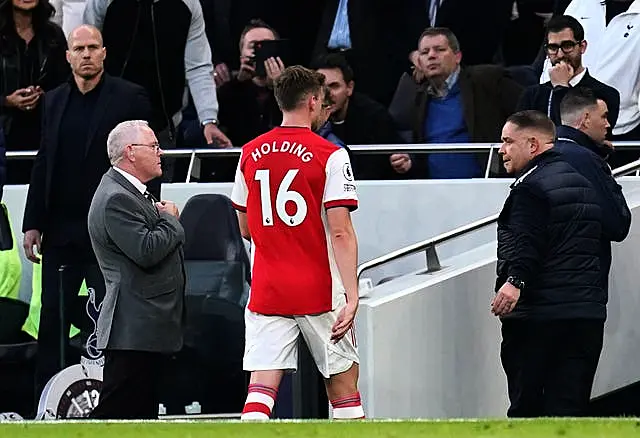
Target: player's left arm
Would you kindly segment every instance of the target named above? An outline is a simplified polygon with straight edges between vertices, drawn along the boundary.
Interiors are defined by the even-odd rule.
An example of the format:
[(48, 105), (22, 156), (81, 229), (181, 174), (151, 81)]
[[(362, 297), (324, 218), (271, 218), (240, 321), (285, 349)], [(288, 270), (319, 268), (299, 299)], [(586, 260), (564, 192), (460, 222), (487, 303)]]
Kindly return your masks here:
[(359, 303), (357, 273), (357, 237), (351, 221), (351, 212), (358, 207), (358, 201), (355, 183), (348, 155), (345, 149), (339, 149), (332, 154), (327, 162), (326, 171), (327, 177), (323, 201), (327, 216), (327, 224), (336, 263), (347, 297), (347, 304), (340, 312), (336, 322), (332, 328), (332, 341), (337, 342), (351, 329), (355, 318)]

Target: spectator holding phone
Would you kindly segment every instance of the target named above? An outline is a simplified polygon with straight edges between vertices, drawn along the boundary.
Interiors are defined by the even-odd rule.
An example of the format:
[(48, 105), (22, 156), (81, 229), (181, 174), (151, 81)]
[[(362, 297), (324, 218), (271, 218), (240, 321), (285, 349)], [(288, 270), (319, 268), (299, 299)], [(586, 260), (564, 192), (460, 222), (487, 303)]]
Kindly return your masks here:
[[(267, 58), (261, 67), (256, 66), (257, 51), (263, 41), (274, 41), (280, 39), (277, 31), (262, 20), (251, 20), (244, 29), (240, 37), (240, 67), (236, 76), (230, 81), (219, 88), (220, 112), (219, 116), (221, 125), (234, 145), (241, 145), (261, 134), (280, 124), (282, 116), (275, 100), (272, 88), (273, 81), (281, 74), (285, 67), (284, 63), (279, 56)], [(231, 170), (235, 172), (235, 164)]]
[[(264, 55), (259, 53), (261, 43), (265, 41), (274, 41), (279, 39), (278, 32), (264, 21), (255, 19), (249, 22), (240, 35), (240, 67), (238, 72), (227, 82), (218, 88), (218, 98), (220, 106), (219, 121), (221, 128), (235, 146), (240, 146), (281, 124), (282, 116), (273, 93), (273, 82), (284, 70), (285, 66), (280, 56), (266, 58), (260, 68), (256, 67), (257, 52), (263, 60)], [(217, 158), (204, 161), (201, 168), (201, 181), (233, 181), (238, 158)]]

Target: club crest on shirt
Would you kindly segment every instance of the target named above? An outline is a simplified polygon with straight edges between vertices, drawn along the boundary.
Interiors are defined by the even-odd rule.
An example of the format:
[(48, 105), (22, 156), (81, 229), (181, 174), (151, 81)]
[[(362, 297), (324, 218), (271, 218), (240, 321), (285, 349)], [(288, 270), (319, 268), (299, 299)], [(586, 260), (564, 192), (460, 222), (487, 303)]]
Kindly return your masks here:
[(353, 173), (351, 167), (349, 163), (345, 163), (343, 167), (343, 174), (346, 180), (348, 181), (352, 181), (354, 180)]

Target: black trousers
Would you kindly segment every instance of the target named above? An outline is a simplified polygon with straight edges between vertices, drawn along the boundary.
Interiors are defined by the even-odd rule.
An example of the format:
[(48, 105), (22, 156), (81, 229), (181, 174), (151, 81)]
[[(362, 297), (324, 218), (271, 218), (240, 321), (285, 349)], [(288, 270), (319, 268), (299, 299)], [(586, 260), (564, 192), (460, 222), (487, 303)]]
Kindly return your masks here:
[(158, 386), (167, 357), (160, 353), (118, 350), (105, 350), (105, 363), (103, 371), (103, 385), (98, 404), (93, 411), (89, 418), (100, 419), (158, 419), (159, 393)]
[(527, 320), (502, 320), (502, 331), (501, 360), (507, 377), (510, 406), (507, 413), (508, 417), (517, 417), (582, 416), (586, 415), (594, 378), (603, 344), (604, 320), (576, 320), (533, 321)]
[[(105, 293), (105, 285), (103, 276), (91, 251), (86, 248), (79, 248), (71, 246), (43, 248), (42, 261), (42, 287), (40, 321), (38, 333), (38, 350), (36, 370), (36, 397), (39, 397), (48, 380), (65, 367), (72, 364), (66, 362), (65, 352), (69, 353), (69, 332), (71, 323), (81, 330), (84, 341), (93, 330), (93, 324), (86, 311), (87, 297), (79, 297), (78, 293), (84, 279), (88, 288), (93, 288), (96, 292), (96, 304), (102, 303)], [(61, 266), (66, 266), (61, 276), (59, 270)], [(63, 290), (61, 295), (61, 285)]]

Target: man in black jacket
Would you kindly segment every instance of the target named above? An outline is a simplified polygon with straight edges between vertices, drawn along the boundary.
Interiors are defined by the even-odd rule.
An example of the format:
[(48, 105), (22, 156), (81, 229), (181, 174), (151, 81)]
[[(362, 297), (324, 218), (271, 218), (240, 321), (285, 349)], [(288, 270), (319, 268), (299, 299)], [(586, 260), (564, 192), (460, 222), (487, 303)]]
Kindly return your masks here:
[(609, 166), (605, 160), (612, 151), (610, 147), (605, 145), (607, 132), (609, 126), (607, 104), (587, 88), (575, 87), (568, 91), (560, 105), (560, 112), (563, 125), (558, 127), (556, 144), (554, 150), (560, 152), (565, 160), (590, 182), (596, 191), (602, 212), (602, 232), (601, 269), (603, 290), (608, 291), (608, 277), (611, 261), (611, 241), (622, 242), (630, 232), (631, 214), (620, 186), (613, 177)]
[(560, 101), (572, 87), (579, 86), (591, 89), (596, 96), (606, 102), (609, 110), (608, 118), (611, 129), (615, 126), (619, 114), (620, 94), (617, 90), (593, 78), (582, 64), (582, 57), (587, 49), (587, 43), (583, 26), (572, 16), (563, 15), (552, 18), (547, 25), (545, 48), (546, 53), (552, 65), (549, 73), (550, 81), (527, 88), (521, 97), (518, 106), (518, 110), (534, 109), (546, 113), (556, 125), (560, 125)]
[(510, 402), (508, 417), (579, 416), (585, 414), (602, 345), (606, 307), (606, 295), (601, 285), (600, 253), (601, 229), (601, 211), (596, 193), (589, 182), (552, 150), (555, 136), (555, 125), (543, 114), (536, 111), (522, 111), (509, 117), (503, 129), (500, 152), (507, 172), (517, 177), (498, 219), (497, 276), (496, 295), (491, 305), (492, 312), (502, 320), (501, 360), (507, 377)]
[[(38, 356), (36, 387), (39, 394), (51, 377), (61, 369), (60, 332), (60, 294), (64, 293), (66, 317), (62, 324), (64, 334), (69, 332), (70, 319), (80, 329), (91, 327), (83, 302), (77, 295), (84, 278), (88, 287), (95, 289), (100, 302), (104, 294), (104, 280), (98, 268), (89, 237), (87, 220), (90, 203), (102, 176), (110, 167), (106, 145), (108, 134), (119, 123), (126, 120), (149, 120), (151, 116), (151, 104), (147, 94), (141, 86), (104, 74), (103, 63), (106, 53), (99, 30), (91, 26), (80, 26), (70, 34), (67, 56), (74, 76), (70, 81), (46, 93), (43, 99), (42, 141), (34, 164), (27, 196), (23, 221), (25, 255), (31, 262), (40, 263), (38, 253), (42, 254), (42, 284), (40, 323), (38, 333)], [(59, 267), (65, 266), (62, 291), (59, 282)]]

